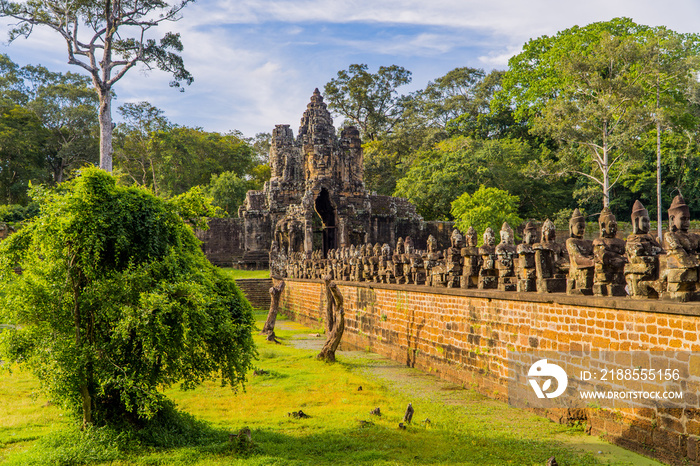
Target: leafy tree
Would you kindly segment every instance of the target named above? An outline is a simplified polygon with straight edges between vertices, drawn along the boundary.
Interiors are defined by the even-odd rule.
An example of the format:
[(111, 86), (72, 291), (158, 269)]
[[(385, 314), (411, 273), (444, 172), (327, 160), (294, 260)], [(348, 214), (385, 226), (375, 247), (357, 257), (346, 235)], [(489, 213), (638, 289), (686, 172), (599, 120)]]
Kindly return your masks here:
[(31, 180), (41, 183), (49, 181), (50, 177), (46, 169), (46, 149), (49, 133), (44, 127), (36, 114), (21, 106), (12, 103), (6, 100), (0, 100), (0, 202), (8, 204), (25, 204), (28, 200), (26, 192)]
[(484, 110), (488, 111), (488, 106), (480, 86), (486, 76), (484, 70), (466, 67), (459, 67), (450, 71), (445, 75), (429, 82), (425, 89), (417, 93), (412, 103), (425, 118), (427, 125), (444, 128), (450, 120), (457, 118), (464, 114), (477, 115)]
[[(452, 202), (452, 215), (454, 216), (457, 228), (466, 232), (471, 225), (480, 234), (484, 232), (487, 227), (491, 227), (499, 238), (502, 224), (506, 222), (515, 228), (521, 224), (523, 220), (517, 214), (519, 200), (518, 196), (512, 195), (506, 190), (495, 188), (487, 188), (483, 184), (473, 194), (465, 193)], [(483, 240), (479, 238), (480, 245)]]
[(97, 138), (98, 126), (97, 110), (99, 103), (96, 93), (91, 87), (89, 78), (70, 72), (65, 74), (52, 72), (41, 66), (28, 65), (21, 69), (28, 91), (28, 99), (27, 108), (35, 112), (50, 133), (49, 148), (47, 152), (47, 162), (53, 173), (53, 182), (58, 183), (63, 181), (65, 172), (85, 164), (96, 164), (99, 158), (99, 151)]
[(411, 72), (397, 65), (386, 66), (380, 66), (377, 73), (369, 73), (367, 64), (351, 64), (347, 70), (338, 71), (337, 78), (331, 80), (324, 87), (325, 98), (329, 108), (343, 116), (348, 121), (358, 127), (363, 137), (369, 140), (376, 140), (383, 134), (390, 133), (402, 117), (404, 106), (407, 100), (406, 96), (399, 96), (396, 89), (411, 82)]
[[(630, 156), (634, 152), (638, 137), (649, 123), (649, 109), (643, 104), (649, 93), (647, 81), (659, 71), (654, 65), (654, 51), (647, 45), (653, 37), (653, 31), (648, 27), (638, 25), (626, 18), (618, 18), (613, 20), (565, 30), (552, 37), (544, 36), (526, 43), (523, 52), (509, 60), (509, 69), (504, 78), (500, 98), (515, 107), (515, 119), (527, 119), (536, 134), (549, 135), (566, 143), (569, 156), (561, 158), (565, 165), (573, 166), (575, 172), (588, 178), (601, 187), (604, 207), (610, 204), (610, 190), (631, 165)], [(594, 170), (588, 170), (576, 162), (583, 153), (587, 155)]]
[(172, 127), (171, 123), (163, 116), (163, 111), (147, 102), (143, 101), (138, 103), (127, 103), (119, 107), (118, 111), (123, 121), (116, 127), (114, 142), (114, 157), (118, 174), (139, 185), (151, 187), (155, 193), (159, 193), (159, 177), (156, 173), (156, 166), (160, 162), (154, 159), (154, 153), (152, 149), (151, 139), (152, 135), (159, 131), (165, 131)]
[(526, 217), (544, 217), (567, 206), (570, 201), (570, 188), (568, 180), (562, 179), (554, 181), (537, 176), (529, 171), (530, 164), (537, 160), (537, 153), (525, 142), (507, 139), (495, 140), (484, 140), (458, 136), (442, 141), (429, 150), (419, 152), (406, 175), (397, 182), (396, 195), (406, 197), (417, 206), (417, 210), (424, 218), (446, 220), (451, 218), (451, 203), (465, 192), (475, 192), (481, 184), (520, 194), (519, 212)]
[[(115, 132), (115, 164), (119, 176), (132, 182), (151, 188), (155, 193), (167, 196), (174, 196), (185, 192), (196, 185), (207, 186), (211, 177), (229, 171), (234, 173), (241, 179), (253, 178), (255, 187), (270, 178), (265, 165), (259, 167), (255, 148), (238, 131), (223, 135), (215, 132), (206, 132), (201, 129), (177, 126), (168, 121), (161, 110), (146, 102), (122, 105), (119, 110), (124, 119)], [(258, 144), (264, 144), (264, 135), (259, 137)]]
[(160, 131), (153, 134), (150, 149), (158, 163), (156, 170), (158, 181), (158, 192), (165, 195), (177, 195), (197, 185), (207, 185), (212, 175), (230, 171), (242, 176), (248, 174), (255, 166), (255, 156), (252, 148), (241, 134), (234, 132), (224, 135), (213, 132), (206, 132), (198, 128), (193, 128), (174, 126), (165, 131)]
[(183, 49), (179, 34), (168, 32), (159, 40), (151, 38), (151, 30), (164, 22), (177, 20), (181, 11), (191, 0), (183, 0), (172, 5), (160, 0), (125, 0), (117, 2), (106, 0), (87, 2), (67, 2), (59, 3), (43, 0), (16, 2), (9, 0), (0, 0), (0, 15), (13, 18), (19, 21), (9, 31), (10, 42), (21, 36), (28, 37), (36, 25), (45, 26), (54, 30), (65, 40), (68, 51), (68, 63), (82, 68), (89, 74), (99, 98), (100, 167), (111, 172), (112, 168), (112, 124), (111, 103), (113, 95), (113, 86), (136, 64), (141, 63), (150, 69), (155, 67), (173, 74), (172, 86), (179, 86), (181, 82), (191, 83), (194, 79), (185, 68), (180, 53)]
[(233, 172), (227, 171), (219, 175), (215, 174), (211, 175), (211, 180), (206, 192), (212, 199), (212, 204), (226, 211), (229, 215), (233, 217), (237, 216), (238, 208), (244, 202), (247, 191), (258, 187), (255, 182), (241, 178)]
[[(164, 201), (140, 187), (120, 187), (112, 176), (96, 168), (87, 168), (76, 178), (65, 183), (57, 190), (35, 191), (42, 208), (38, 218), (0, 244), (0, 320), (14, 326), (0, 333), (0, 349), (4, 361), (22, 363), (32, 369), (51, 397), (81, 416), (84, 424), (136, 425), (158, 413), (166, 404), (161, 388), (180, 382), (185, 389), (218, 375), (233, 387), (242, 382), (255, 354), (251, 334), (253, 322), (250, 306), (233, 282), (205, 260), (193, 232), (176, 212), (191, 210), (197, 203), (181, 199), (176, 203)], [(21, 267), (19, 276), (13, 267)]]

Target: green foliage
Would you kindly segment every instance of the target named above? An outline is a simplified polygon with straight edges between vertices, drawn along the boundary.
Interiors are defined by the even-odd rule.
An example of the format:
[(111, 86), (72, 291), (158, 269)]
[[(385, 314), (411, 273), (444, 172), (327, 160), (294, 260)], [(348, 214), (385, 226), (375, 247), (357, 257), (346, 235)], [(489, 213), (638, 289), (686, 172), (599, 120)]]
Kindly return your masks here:
[(570, 28), (551, 37), (545, 36), (529, 41), (520, 54), (509, 60), (509, 68), (503, 79), (503, 89), (495, 97), (501, 108), (513, 107), (517, 120), (526, 120), (536, 134), (554, 137), (566, 146), (559, 163), (553, 170), (574, 172), (588, 178), (602, 193), (604, 206), (608, 206), (611, 191), (620, 178), (626, 175), (639, 161), (639, 135), (657, 121), (682, 121), (688, 113), (687, 90), (697, 85), (693, 71), (698, 68), (698, 48), (700, 37), (693, 35), (679, 35), (663, 28), (653, 28), (636, 24), (628, 18), (617, 18), (610, 21)]
[[(461, 231), (466, 232), (470, 226), (476, 230), (478, 235), (482, 235), (487, 227), (491, 227), (499, 238), (502, 224), (506, 222), (514, 229), (524, 221), (517, 215), (517, 208), (519, 201), (518, 196), (511, 195), (508, 191), (495, 188), (487, 188), (482, 184), (473, 194), (465, 193), (455, 200), (452, 204), (452, 214), (455, 219), (456, 225)], [(479, 243), (483, 242), (481, 237)]]
[(386, 66), (380, 66), (377, 73), (369, 73), (367, 64), (351, 64), (347, 70), (342, 70), (337, 73), (337, 78), (331, 80), (324, 86), (324, 93), (330, 109), (345, 117), (349, 123), (356, 125), (365, 139), (374, 140), (384, 134), (390, 133), (401, 117), (407, 97), (398, 96), (397, 88), (410, 83), (411, 79), (411, 72), (397, 65)]
[(529, 164), (537, 159), (537, 155), (528, 143), (510, 139), (486, 140), (457, 136), (438, 143), (432, 149), (419, 152), (407, 174), (397, 182), (396, 195), (407, 198), (416, 205), (419, 213), (428, 220), (446, 220), (451, 218), (451, 203), (465, 192), (474, 192), (482, 185), (518, 193), (520, 197), (518, 212), (524, 217), (544, 217), (568, 205), (570, 195), (566, 189), (566, 180), (553, 180), (536, 177), (528, 171)]
[(35, 202), (31, 202), (25, 206), (17, 204), (5, 205), (0, 205), (0, 222), (15, 224), (28, 220), (39, 214), (39, 204)]
[(29, 201), (26, 192), (30, 181), (40, 182), (46, 182), (50, 180), (50, 175), (45, 169), (45, 163), (46, 149), (50, 135), (35, 113), (25, 108), (5, 100), (0, 100), (0, 203), (13, 204), (24, 204)]
[(175, 209), (178, 215), (186, 222), (197, 229), (205, 230), (208, 229), (207, 218), (219, 218), (224, 217), (226, 213), (220, 208), (213, 204), (213, 198), (207, 195), (204, 188), (199, 186), (195, 186), (188, 191), (173, 198), (169, 201)]
[(229, 216), (234, 217), (238, 215), (238, 207), (243, 204), (247, 191), (257, 187), (255, 182), (247, 180), (241, 178), (233, 172), (229, 171), (219, 174), (212, 174), (210, 183), (207, 189), (208, 195), (212, 197), (212, 204), (226, 211)]
[[(236, 286), (204, 258), (193, 232), (179, 216), (183, 202), (165, 202), (142, 188), (118, 186), (114, 177), (96, 168), (87, 168), (75, 179), (63, 184), (59, 190), (38, 192), (42, 213), (24, 228), (0, 244), (0, 320), (18, 326), (0, 333), (0, 353), (5, 361), (25, 364), (34, 372), (51, 398), (75, 413), (82, 413), (84, 423), (117, 425), (126, 422), (136, 425), (156, 415), (165, 406), (161, 388), (180, 382), (183, 388), (191, 388), (217, 374), (233, 388), (243, 382), (255, 352), (251, 337), (252, 316), (250, 306)], [(16, 274), (13, 267), (21, 267), (21, 275)]]
[(158, 194), (166, 197), (179, 195), (198, 185), (204, 186), (217, 183), (211, 176), (231, 172), (220, 181), (221, 185), (209, 190), (209, 194), (215, 198), (216, 205), (227, 210), (232, 205), (223, 199), (225, 189), (232, 189), (229, 176), (238, 176), (241, 180), (249, 175), (253, 180), (248, 189), (260, 186), (269, 178), (269, 167), (258, 164), (259, 151), (263, 151), (266, 139), (264, 133), (255, 138), (256, 149), (238, 131), (223, 135), (215, 132), (206, 132), (198, 128), (183, 127), (172, 124), (163, 116), (163, 112), (147, 102), (135, 104), (125, 104), (118, 109), (124, 120), (115, 131), (115, 171), (121, 179), (148, 187)]
[(89, 78), (69, 72), (65, 74), (52, 72), (41, 66), (28, 65), (22, 68), (22, 74), (29, 90), (27, 108), (35, 112), (50, 133), (48, 144), (49, 151), (46, 155), (46, 161), (56, 183), (63, 181), (66, 172), (86, 164), (96, 164), (99, 159), (98, 134), (98, 110), (99, 101)]

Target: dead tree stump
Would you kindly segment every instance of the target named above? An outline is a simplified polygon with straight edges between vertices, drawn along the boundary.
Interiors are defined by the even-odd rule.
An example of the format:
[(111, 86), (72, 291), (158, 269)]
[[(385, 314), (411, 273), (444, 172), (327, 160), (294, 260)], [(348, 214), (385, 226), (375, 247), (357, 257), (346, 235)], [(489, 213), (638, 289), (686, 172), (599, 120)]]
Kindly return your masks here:
[(332, 281), (330, 275), (325, 275), (324, 280), (326, 291), (326, 328), (327, 338), (325, 343), (317, 357), (319, 359), (329, 362), (335, 362), (335, 353), (340, 343), (344, 330), (345, 323), (344, 316), (343, 298), (335, 282)]
[(283, 291), (285, 287), (285, 280), (281, 280), (277, 285), (270, 288), (269, 292), (271, 296), (271, 301), (270, 308), (267, 319), (260, 334), (263, 335), (270, 335), (274, 334), (274, 329), (277, 315), (279, 311), (279, 302)]

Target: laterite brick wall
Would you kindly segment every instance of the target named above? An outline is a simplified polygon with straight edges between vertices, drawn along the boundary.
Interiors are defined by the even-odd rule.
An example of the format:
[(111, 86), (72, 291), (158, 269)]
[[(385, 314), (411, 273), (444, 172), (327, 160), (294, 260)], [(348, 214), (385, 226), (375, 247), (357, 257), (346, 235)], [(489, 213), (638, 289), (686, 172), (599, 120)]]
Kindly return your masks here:
[[(678, 357), (690, 375), (700, 376), (700, 304), (653, 301), (637, 301), (626, 298), (575, 297), (562, 294), (541, 294), (435, 288), (422, 286), (337, 282), (344, 299), (346, 326), (342, 344), (386, 355), (395, 360), (436, 374), (445, 379), (471, 387), (491, 397), (508, 401), (508, 352), (532, 349), (562, 351), (654, 351), (679, 350)], [(700, 464), (700, 411), (696, 409), (629, 408), (613, 411), (602, 409), (568, 410), (556, 409), (535, 411), (559, 422), (584, 419), (591, 434), (605, 436), (608, 440), (672, 463)], [(318, 327), (326, 305), (322, 281), (288, 279), (281, 303), (281, 310), (296, 320)]]
[(236, 283), (254, 308), (263, 309), (269, 309), (271, 302), (271, 297), (268, 290), (272, 287), (272, 279), (236, 279)]

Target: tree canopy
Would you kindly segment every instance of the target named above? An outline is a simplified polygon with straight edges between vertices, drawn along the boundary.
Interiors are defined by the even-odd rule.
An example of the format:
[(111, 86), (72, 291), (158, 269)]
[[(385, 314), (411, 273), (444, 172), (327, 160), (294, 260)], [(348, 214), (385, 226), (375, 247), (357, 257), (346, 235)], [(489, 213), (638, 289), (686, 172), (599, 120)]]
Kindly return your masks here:
[(183, 49), (179, 34), (167, 31), (159, 40), (151, 38), (151, 30), (164, 22), (177, 20), (181, 11), (191, 0), (184, 0), (171, 4), (161, 0), (124, 0), (117, 2), (106, 0), (87, 2), (67, 2), (59, 3), (43, 0), (24, 2), (0, 0), (0, 16), (11, 17), (18, 21), (9, 31), (10, 43), (17, 38), (30, 36), (36, 26), (44, 26), (55, 31), (66, 42), (68, 63), (80, 67), (88, 73), (99, 98), (100, 158), (100, 167), (111, 172), (112, 168), (112, 120), (111, 107), (113, 86), (132, 68), (140, 62), (148, 69), (157, 68), (173, 74), (172, 86), (179, 87), (181, 83), (191, 83), (194, 79), (185, 68), (180, 54)]
[(365, 140), (376, 140), (381, 134), (390, 133), (402, 115), (406, 97), (398, 95), (397, 88), (411, 82), (411, 72), (398, 65), (380, 66), (377, 73), (369, 73), (367, 64), (351, 64), (348, 69), (339, 71), (336, 78), (328, 82), (324, 88), (325, 97), (328, 103), (329, 108), (345, 117), (348, 122), (357, 126)]
[(0, 314), (2, 322), (14, 325), (0, 333), (0, 353), (5, 361), (23, 363), (33, 370), (51, 397), (83, 418), (83, 424), (115, 424), (127, 421), (136, 424), (155, 415), (164, 405), (162, 387), (180, 382), (185, 389), (216, 376), (235, 388), (242, 382), (255, 354), (251, 334), (253, 322), (250, 305), (232, 282), (206, 260), (192, 231), (179, 215), (196, 216), (197, 203), (189, 199), (161, 200), (143, 188), (118, 186), (114, 177), (97, 168), (87, 168), (76, 178), (53, 190), (38, 189), (33, 192), (42, 207), (39, 217), (0, 244)]
[[(553, 36), (543, 36), (528, 42), (521, 53), (509, 60), (509, 69), (503, 78), (503, 89), (496, 95), (500, 102), (513, 106), (516, 119), (526, 120), (534, 133), (550, 136), (564, 143), (560, 166), (586, 177), (601, 187), (603, 206), (610, 205), (610, 191), (635, 161), (632, 156), (638, 153), (638, 136), (650, 126), (658, 111), (651, 96), (656, 96), (655, 81), (669, 82), (668, 68), (662, 67), (659, 30), (637, 24), (626, 18), (617, 19), (568, 29)], [(688, 59), (697, 53), (697, 38), (689, 36), (683, 41), (665, 41), (665, 54), (686, 60), (684, 70), (676, 75), (672, 92), (682, 93), (692, 80), (693, 61)]]
[[(452, 213), (455, 219), (457, 227), (462, 231), (466, 232), (471, 225), (477, 232), (484, 232), (487, 227), (491, 227), (496, 234), (496, 238), (500, 239), (500, 231), (502, 224), (507, 221), (510, 226), (519, 225), (523, 220), (517, 215), (518, 196), (511, 195), (508, 191), (495, 188), (487, 188), (483, 184), (472, 194), (464, 193), (452, 203)], [(483, 239), (479, 237), (479, 244), (483, 244)]]

